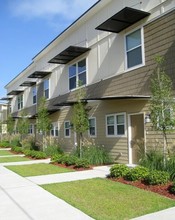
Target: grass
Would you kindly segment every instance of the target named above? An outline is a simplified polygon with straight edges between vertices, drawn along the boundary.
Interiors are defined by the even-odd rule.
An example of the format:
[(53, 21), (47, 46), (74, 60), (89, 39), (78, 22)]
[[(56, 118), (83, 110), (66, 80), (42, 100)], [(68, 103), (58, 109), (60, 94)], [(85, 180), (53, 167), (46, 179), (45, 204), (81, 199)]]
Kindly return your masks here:
[(46, 175), (51, 174), (64, 173), (68, 172), (72, 172), (73, 170), (66, 168), (59, 167), (51, 164), (33, 164), (29, 165), (23, 165), (11, 166), (7, 166), (5, 167), (24, 177), (31, 176)]
[(25, 161), (29, 161), (30, 159), (23, 157), (18, 156), (14, 157), (1, 157), (0, 159), (0, 163), (11, 162), (16, 162)]
[(175, 206), (175, 201), (161, 196), (157, 194), (139, 189), (132, 186), (127, 185), (105, 179), (100, 179), (98, 178), (96, 179), (70, 182), (53, 184), (43, 185), (42, 187), (56, 196), (64, 200), (75, 207), (81, 210), (93, 218), (97, 220), (118, 220), (129, 219), (150, 213), (165, 209), (170, 207)]
[(0, 150), (0, 156), (5, 156), (8, 155), (6, 156), (10, 155), (14, 155), (14, 154), (7, 150)]

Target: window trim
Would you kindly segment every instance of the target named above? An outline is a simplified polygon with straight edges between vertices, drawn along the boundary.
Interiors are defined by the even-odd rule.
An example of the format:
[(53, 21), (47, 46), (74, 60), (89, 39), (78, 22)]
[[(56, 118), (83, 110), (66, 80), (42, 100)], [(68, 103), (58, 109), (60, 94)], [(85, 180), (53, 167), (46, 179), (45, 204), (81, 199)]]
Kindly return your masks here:
[(90, 132), (90, 124), (89, 127), (88, 131), (89, 137), (94, 138), (98, 137), (97, 136), (97, 128), (96, 117), (89, 117), (89, 120), (92, 119), (96, 120), (95, 121), (95, 135), (91, 135)]
[[(60, 131), (59, 122), (52, 122), (51, 124), (53, 127), (53, 129), (50, 129), (50, 136), (52, 137), (56, 137), (56, 138), (60, 136)], [(58, 135), (56, 135), (56, 131), (58, 131)], [(53, 136), (51, 131), (51, 130), (53, 130)], [(57, 129), (56, 130), (56, 128), (57, 128)]]
[[(144, 44), (145, 46), (144, 41), (144, 30), (143, 26), (139, 26), (141, 27), (138, 27), (128, 32), (124, 35), (124, 42), (125, 52), (124, 50), (125, 56), (125, 71), (130, 71), (141, 67), (145, 65), (145, 49)], [(131, 34), (139, 30), (141, 31), (141, 51), (142, 59), (142, 63), (128, 68), (128, 64), (127, 53), (128, 52), (127, 49), (126, 41), (126, 37)]]
[[(34, 86), (32, 88), (32, 104), (35, 105), (37, 104), (37, 88), (38, 87)], [(36, 91), (36, 95), (34, 96), (33, 91), (34, 93), (34, 88)], [(34, 98), (36, 96), (36, 102), (34, 102)]]
[[(71, 136), (71, 124), (69, 120), (65, 121), (64, 122), (64, 137), (66, 138), (70, 138)], [(66, 129), (69, 129), (69, 136), (66, 135)], [(66, 128), (65, 124), (66, 126), (66, 123), (69, 123), (69, 128)]]
[[(29, 130), (28, 134), (31, 135), (35, 134), (34, 133), (34, 124), (29, 124), (29, 129), (27, 130)], [(31, 131), (33, 132), (30, 132)]]
[[(125, 137), (127, 136), (127, 132), (126, 119), (126, 113), (124, 112), (120, 112), (122, 113), (107, 114), (105, 117), (105, 121), (106, 125), (105, 123), (106, 131), (106, 137), (111, 137), (109, 138), (114, 137)], [(117, 124), (116, 117), (120, 115), (123, 115), (124, 117), (124, 134), (120, 135), (117, 134)], [(111, 116), (115, 117), (114, 118), (114, 135), (109, 135), (108, 133), (107, 118)]]
[[(49, 99), (50, 97), (50, 80), (51, 79), (48, 78), (44, 79), (43, 84), (43, 88), (44, 86), (43, 91), (44, 89), (44, 94), (43, 94), (46, 99)], [(48, 87), (49, 88), (45, 89), (45, 85), (44, 85), (47, 80), (48, 82)], [(45, 96), (45, 91), (47, 91), (48, 89), (48, 97)]]
[[(18, 110), (20, 110), (24, 108), (24, 94), (21, 94), (17, 96), (17, 106)], [(22, 98), (21, 99), (21, 97), (22, 97)], [(19, 100), (19, 98), (20, 98), (20, 99)]]
[[(77, 61), (70, 64), (69, 63), (68, 70), (68, 87), (69, 91), (73, 91), (77, 89), (87, 85), (87, 74), (88, 76), (87, 71), (88, 71), (87, 64), (87, 58), (83, 58), (78, 60)], [(79, 79), (79, 75), (83, 74), (85, 72), (86, 74), (86, 83), (79, 87), (78, 84)], [(83, 71), (79, 73), (78, 70), (78, 63), (82, 61), (84, 61), (85, 59), (85, 62), (86, 66), (85, 71)], [(75, 65), (76, 65), (76, 75), (72, 77), (69, 77), (69, 68), (74, 65)], [(70, 86), (70, 79), (74, 77), (76, 77), (76, 87), (71, 89)]]

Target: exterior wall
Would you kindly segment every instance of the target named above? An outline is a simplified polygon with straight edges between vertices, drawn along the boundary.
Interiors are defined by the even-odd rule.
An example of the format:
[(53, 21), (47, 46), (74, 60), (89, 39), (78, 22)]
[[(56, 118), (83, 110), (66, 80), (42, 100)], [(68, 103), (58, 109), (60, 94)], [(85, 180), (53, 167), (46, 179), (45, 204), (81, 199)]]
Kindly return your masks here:
[[(166, 60), (165, 69), (173, 81), (173, 87), (175, 87), (175, 78), (174, 74), (175, 66), (174, 58), (175, 50), (175, 10), (171, 10), (175, 7), (175, 1), (146, 0), (141, 5), (138, 0), (102, 1), (88, 13), (79, 20), (33, 59), (33, 63), (28, 67), (16, 78), (7, 86), (7, 92), (18, 89), (21, 83), (28, 80), (28, 76), (37, 70), (42, 71), (52, 71), (51, 75), (47, 77), (50, 81), (50, 98), (47, 102), (49, 111), (58, 111), (50, 115), (51, 121), (59, 123), (60, 131), (58, 141), (68, 153), (74, 148), (75, 142), (74, 132), (71, 130), (71, 138), (64, 138), (64, 121), (71, 120), (72, 112), (72, 107), (63, 107), (59, 106), (55, 107), (55, 104), (67, 102), (76, 100), (76, 90), (69, 92), (69, 86), (68, 69), (70, 65), (82, 59), (87, 58), (87, 76), (86, 95), (88, 99), (99, 99), (103, 97), (114, 96), (150, 96), (150, 78), (156, 67), (154, 60), (155, 55), (164, 56)], [(137, 113), (149, 114), (148, 101), (144, 100), (129, 100), (131, 99), (119, 100), (108, 100), (89, 102), (88, 105), (91, 109), (88, 116), (96, 117), (97, 129), (97, 137), (93, 140), (96, 144), (103, 145), (118, 162), (129, 163), (130, 146), (128, 141), (129, 129), (129, 115)], [(140, 21), (128, 28), (117, 34), (95, 30), (96, 27), (117, 12), (124, 8), (125, 6), (137, 8), (152, 13), (149, 17)], [(139, 28), (143, 28), (144, 35), (144, 54), (145, 64), (141, 67), (130, 70), (125, 68), (126, 64), (125, 57), (125, 35)], [(106, 127), (105, 116), (108, 114), (126, 112), (126, 123), (127, 129), (126, 136), (121, 138), (112, 138), (106, 137)], [(86, 47), (91, 48), (91, 50), (66, 65), (50, 64), (47, 62), (70, 45)], [(32, 105), (32, 88), (20, 88), (24, 90), (24, 105), (29, 114), (34, 115), (37, 113), (37, 107), (44, 91), (43, 84), (43, 79), (36, 79), (37, 91), (37, 105)], [(156, 145), (161, 139), (161, 135), (154, 132), (150, 124), (146, 124), (145, 130), (146, 146)], [(19, 114), (17, 107), (17, 95), (12, 98), (12, 112), (15, 116)], [(169, 134), (170, 139), (174, 139), (173, 134)], [(87, 139), (89, 134), (86, 134)]]

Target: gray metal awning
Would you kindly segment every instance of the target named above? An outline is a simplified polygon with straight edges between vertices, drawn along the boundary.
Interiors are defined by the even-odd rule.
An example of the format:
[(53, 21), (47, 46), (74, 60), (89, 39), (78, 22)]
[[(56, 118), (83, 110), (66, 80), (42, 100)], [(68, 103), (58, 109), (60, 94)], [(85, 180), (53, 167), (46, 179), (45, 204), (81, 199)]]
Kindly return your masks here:
[(37, 84), (35, 83), (37, 82), (28, 81), (23, 82), (20, 86), (27, 87), (31, 87)]
[(22, 90), (13, 90), (6, 95), (18, 95), (24, 91)]
[(28, 76), (28, 78), (43, 78), (52, 73), (53, 72), (45, 71), (35, 71), (35, 72)]
[(74, 46), (69, 46), (69, 47), (57, 55), (49, 61), (49, 63), (64, 64), (66, 64), (76, 58), (88, 51), (91, 49), (89, 48)]
[(151, 98), (151, 96), (137, 95), (121, 95), (117, 96), (110, 96), (98, 97), (94, 97), (90, 98), (90, 97), (88, 98), (82, 99), (87, 101), (100, 100), (113, 100), (118, 99), (116, 100), (125, 99), (134, 99), (135, 101), (135, 99), (139, 100), (137, 99), (143, 100), (147, 100)]
[(150, 13), (140, 10), (128, 7), (125, 7), (125, 8), (118, 12), (110, 18), (101, 24), (95, 29), (105, 31), (111, 32), (118, 33), (130, 26), (144, 18), (150, 15)]

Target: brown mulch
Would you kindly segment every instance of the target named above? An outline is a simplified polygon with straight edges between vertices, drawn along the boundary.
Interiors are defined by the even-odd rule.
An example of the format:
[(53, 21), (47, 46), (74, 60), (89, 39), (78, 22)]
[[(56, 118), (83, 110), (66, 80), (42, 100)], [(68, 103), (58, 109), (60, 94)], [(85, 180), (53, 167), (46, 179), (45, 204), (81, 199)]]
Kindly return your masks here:
[(108, 178), (113, 181), (118, 182), (129, 185), (131, 185), (144, 190), (151, 191), (153, 192), (169, 198), (174, 199), (175, 199), (175, 195), (169, 192), (169, 188), (172, 186), (172, 182), (170, 182), (164, 185), (147, 185), (145, 184), (141, 181), (129, 181), (125, 180), (122, 178), (117, 179), (113, 178)]
[(54, 163), (50, 163), (56, 166), (62, 167), (63, 168), (67, 168), (77, 171), (83, 171), (88, 170), (92, 170), (92, 167), (86, 168), (77, 168), (73, 166), (75, 165), (67, 166), (64, 164), (59, 163), (55, 162)]

